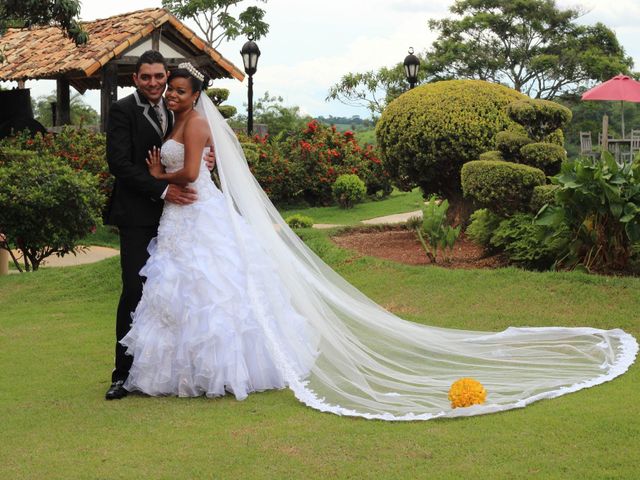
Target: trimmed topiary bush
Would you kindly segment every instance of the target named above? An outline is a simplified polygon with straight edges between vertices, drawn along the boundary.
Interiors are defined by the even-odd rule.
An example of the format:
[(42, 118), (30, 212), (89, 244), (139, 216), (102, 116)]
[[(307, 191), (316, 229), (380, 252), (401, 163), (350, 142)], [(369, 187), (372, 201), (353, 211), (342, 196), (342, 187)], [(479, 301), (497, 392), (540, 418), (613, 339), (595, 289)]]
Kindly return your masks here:
[(523, 163), (540, 169), (544, 171), (546, 175), (555, 175), (560, 169), (561, 164), (567, 157), (565, 149), (563, 147), (553, 143), (539, 142), (541, 143), (531, 143), (522, 147), (520, 151), (521, 163)]
[(544, 142), (551, 143), (564, 147), (565, 139), (564, 134), (562, 129), (558, 129), (546, 136), (543, 140)]
[(510, 130), (506, 130), (496, 134), (496, 142), (495, 140), (496, 147), (501, 154), (504, 160), (517, 161), (521, 158), (520, 154), (522, 147), (523, 147), (533, 142), (526, 134)]
[(285, 219), (286, 223), (288, 224), (290, 228), (310, 228), (314, 225), (314, 220), (310, 217), (299, 214), (295, 214), (290, 216)]
[(394, 182), (402, 189), (408, 189), (416, 185), (420, 186), (426, 198), (430, 193), (437, 193), (447, 198), (453, 203), (460, 199), (460, 169), (466, 162), (478, 159), (480, 154), (494, 147), (496, 134), (513, 124), (506, 111), (508, 105), (514, 101), (526, 98), (523, 94), (507, 87), (479, 80), (451, 80), (425, 84), (407, 91), (388, 105), (377, 124), (376, 129), (377, 142), (382, 154), (384, 163)]
[(530, 210), (533, 214), (537, 214), (543, 206), (547, 204), (551, 205), (555, 205), (555, 193), (559, 188), (557, 185), (549, 184), (547, 185), (542, 185), (534, 187), (532, 195), (529, 206)]
[(472, 197), (479, 206), (486, 208), (501, 216), (510, 216), (516, 212), (528, 210), (534, 187), (545, 183), (546, 179), (545, 173), (536, 168), (525, 165), (508, 162), (492, 161), (473, 161), (465, 164), (462, 169), (461, 174), (462, 189), (465, 197)]
[(572, 119), (572, 114), (570, 109), (552, 101), (536, 99), (525, 99), (513, 103), (508, 106), (508, 113), (511, 119), (524, 127), (530, 137), (535, 141), (541, 142), (549, 135), (565, 126)]
[(365, 197), (367, 192), (365, 183), (355, 174), (345, 174), (339, 176), (334, 183), (332, 187), (332, 193), (335, 200), (341, 208), (350, 208), (357, 203), (361, 202)]
[(478, 159), (483, 160), (504, 161), (505, 159), (500, 151), (494, 150), (490, 151), (488, 151), (481, 154), (480, 155)]

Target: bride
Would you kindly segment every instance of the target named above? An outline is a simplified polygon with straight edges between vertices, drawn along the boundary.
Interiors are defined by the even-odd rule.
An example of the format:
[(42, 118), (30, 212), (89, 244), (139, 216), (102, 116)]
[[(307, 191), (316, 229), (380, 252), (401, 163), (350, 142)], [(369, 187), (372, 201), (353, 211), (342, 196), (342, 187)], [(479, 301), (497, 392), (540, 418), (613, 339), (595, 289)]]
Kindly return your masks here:
[[(140, 273), (148, 278), (129, 333), (121, 342), (135, 358), (125, 388), (153, 395), (220, 396), (230, 391), (241, 401), (251, 392), (288, 387), (308, 407), (337, 414), (389, 420), (425, 420), (437, 417), (470, 416), (521, 407), (540, 399), (551, 398), (608, 381), (624, 373), (633, 362), (639, 346), (632, 336), (619, 329), (605, 331), (593, 328), (509, 328), (501, 332), (477, 332), (429, 327), (402, 320), (371, 301), (332, 270), (291, 231), (253, 177), (235, 135), (206, 95), (201, 94), (205, 78), (191, 64), (182, 64), (170, 74), (165, 100), (175, 116), (175, 127), (160, 151), (151, 152), (148, 162), (151, 174), (175, 184), (192, 185), (198, 192), (198, 201), (188, 207), (165, 203), (157, 238), (149, 246), (150, 258)], [(487, 396), (483, 403), (454, 409), (448, 396), (452, 384), (462, 378), (473, 378), (483, 386)], [(221, 188), (216, 188), (202, 159), (202, 150), (214, 145)]]

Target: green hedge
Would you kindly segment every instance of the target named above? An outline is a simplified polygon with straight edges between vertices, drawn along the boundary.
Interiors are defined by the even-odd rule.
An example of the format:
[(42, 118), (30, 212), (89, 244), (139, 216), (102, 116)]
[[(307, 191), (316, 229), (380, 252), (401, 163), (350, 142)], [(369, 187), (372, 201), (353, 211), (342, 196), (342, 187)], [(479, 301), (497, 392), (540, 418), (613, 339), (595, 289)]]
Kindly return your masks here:
[(500, 161), (504, 161), (505, 159), (500, 151), (494, 150), (490, 151), (488, 151), (483, 153), (479, 155), (479, 160), (487, 160)]
[(532, 213), (537, 214), (540, 210), (545, 204), (555, 204), (555, 194), (559, 187), (560, 186), (550, 184), (546, 185), (542, 185), (534, 187), (529, 206)]
[(547, 136), (566, 125), (572, 119), (572, 114), (570, 109), (552, 101), (535, 99), (524, 99), (513, 103), (508, 106), (508, 113), (511, 119), (524, 127), (531, 138), (536, 141), (542, 141)]
[(538, 143), (531, 143), (522, 147), (520, 151), (521, 163), (523, 163), (543, 170), (548, 175), (555, 175), (560, 169), (560, 165), (567, 157), (564, 147), (552, 143), (540, 142)]
[(508, 130), (497, 133), (495, 143), (497, 149), (505, 160), (515, 161), (519, 161), (521, 157), (520, 154), (522, 147), (523, 147), (533, 142), (526, 134)]
[(479, 80), (451, 80), (426, 84), (407, 91), (387, 106), (376, 126), (377, 141), (386, 167), (395, 183), (404, 190), (419, 185), (425, 194), (439, 193), (448, 198), (460, 194), (460, 169), (465, 162), (478, 159), (480, 154), (494, 147), (496, 134), (514, 124), (506, 113), (507, 105), (526, 96), (507, 87)]
[(545, 173), (536, 168), (525, 165), (498, 161), (474, 161), (464, 164), (461, 173), (461, 182), (464, 195), (474, 199), (480, 207), (487, 208), (498, 215), (509, 216), (517, 212), (528, 210), (534, 186), (545, 184), (546, 178)]

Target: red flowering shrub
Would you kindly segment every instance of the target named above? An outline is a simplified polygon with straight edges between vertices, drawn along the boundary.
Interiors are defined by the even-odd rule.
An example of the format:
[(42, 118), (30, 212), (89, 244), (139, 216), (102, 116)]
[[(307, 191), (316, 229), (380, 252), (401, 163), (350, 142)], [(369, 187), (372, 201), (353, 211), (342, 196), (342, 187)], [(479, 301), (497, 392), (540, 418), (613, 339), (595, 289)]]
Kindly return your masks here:
[(46, 156), (50, 155), (60, 158), (75, 171), (86, 171), (99, 177), (99, 187), (102, 193), (108, 196), (112, 190), (113, 178), (109, 173), (106, 158), (106, 139), (104, 134), (94, 132), (87, 129), (65, 128), (58, 134), (49, 133), (45, 135), (37, 134), (32, 139), (26, 130), (14, 136), (0, 140), (0, 148), (6, 148), (19, 150), (34, 151), (40, 156)]
[(289, 193), (295, 194), (289, 200), (302, 199), (313, 205), (327, 205), (332, 203), (332, 186), (339, 175), (346, 174), (355, 174), (365, 182), (368, 194), (372, 195), (380, 192), (384, 195), (390, 194), (392, 188), (389, 177), (373, 147), (362, 148), (357, 142), (352, 132), (339, 133), (334, 127), (327, 127), (314, 120), (306, 125), (301, 131), (290, 134), (280, 145), (281, 155), (297, 166), (296, 171), (299, 175), (299, 183), (296, 183), (297, 189)]
[(269, 142), (267, 136), (261, 137), (257, 135), (251, 138), (240, 134), (239, 139), (242, 146), (250, 169), (265, 192), (274, 203), (287, 203), (293, 201), (300, 192), (300, 172), (299, 165), (291, 162), (281, 154), (278, 144)]

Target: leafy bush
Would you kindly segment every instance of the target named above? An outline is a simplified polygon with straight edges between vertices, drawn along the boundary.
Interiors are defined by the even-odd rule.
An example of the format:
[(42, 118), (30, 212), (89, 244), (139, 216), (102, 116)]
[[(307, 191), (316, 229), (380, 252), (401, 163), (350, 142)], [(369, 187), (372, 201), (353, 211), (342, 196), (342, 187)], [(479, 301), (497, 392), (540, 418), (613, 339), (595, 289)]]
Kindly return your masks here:
[(465, 232), (468, 238), (487, 249), (491, 247), (490, 242), (494, 232), (495, 232), (503, 218), (499, 216), (487, 209), (478, 209), (470, 215), (470, 223)]
[(19, 149), (11, 147), (0, 147), (0, 166), (13, 161), (19, 162), (20, 161), (25, 161), (37, 155), (35, 152), (26, 150)]
[(49, 133), (45, 135), (37, 134), (32, 138), (27, 130), (13, 137), (8, 137), (0, 141), (0, 151), (4, 148), (32, 151), (38, 154), (47, 156), (52, 155), (60, 158), (74, 170), (87, 172), (97, 176), (99, 180), (100, 191), (108, 197), (113, 187), (113, 177), (109, 174), (106, 158), (106, 138), (104, 134), (87, 129), (67, 127), (57, 134)]
[(549, 204), (555, 204), (555, 194), (559, 187), (556, 185), (551, 184), (547, 184), (534, 187), (531, 199), (529, 206), (529, 210), (534, 214), (537, 214), (544, 205)]
[[(76, 172), (64, 161), (50, 155), (44, 155), (8, 162), (0, 167), (0, 230), (5, 236), (0, 242), (0, 247), (8, 249), (18, 249), (22, 253), (26, 270), (37, 270), (42, 260), (53, 254), (60, 255), (77, 252), (77, 242), (101, 223), (101, 210), (105, 198), (99, 191), (97, 177), (86, 172)], [(17, 261), (14, 257), (15, 266), (21, 270)]]
[(403, 190), (419, 185), (425, 194), (438, 193), (453, 201), (460, 197), (460, 169), (465, 162), (478, 159), (481, 153), (493, 148), (496, 134), (513, 123), (506, 113), (507, 106), (515, 100), (526, 98), (523, 94), (503, 86), (479, 80), (452, 80), (425, 84), (407, 91), (388, 105), (377, 124), (376, 135), (384, 162), (394, 182)]
[(528, 134), (533, 140), (538, 142), (542, 141), (549, 135), (565, 126), (572, 119), (572, 114), (570, 109), (552, 101), (536, 99), (524, 99), (513, 103), (508, 106), (508, 113), (511, 119), (524, 127)]
[(571, 241), (568, 255), (562, 260), (562, 264), (570, 269), (580, 265), (590, 271), (627, 270), (633, 251), (633, 244), (640, 242), (640, 165), (637, 161), (631, 164), (627, 163), (620, 167), (608, 152), (604, 152), (601, 160), (581, 157), (563, 163), (559, 174), (553, 177), (552, 182), (559, 187), (555, 195), (556, 205), (548, 205), (540, 213), (536, 223), (556, 228), (566, 224), (571, 232)]
[(526, 213), (518, 213), (513, 216), (502, 221), (493, 234), (490, 241), (491, 245), (504, 251), (510, 263), (529, 269), (542, 270), (547, 270), (555, 264), (557, 259), (565, 255), (569, 239), (569, 232), (566, 226), (561, 226), (557, 229), (553, 230), (547, 227), (534, 223), (534, 216)]
[(520, 156), (521, 148), (533, 142), (534, 141), (525, 134), (510, 130), (504, 130), (496, 134), (496, 147), (503, 157), (503, 159), (511, 161), (517, 161), (521, 158)]
[(290, 134), (279, 146), (281, 155), (297, 166), (300, 173), (299, 183), (296, 185), (297, 199), (301, 199), (312, 205), (328, 205), (332, 203), (332, 185), (339, 176), (345, 174), (356, 174), (365, 182), (367, 194), (372, 195), (380, 192), (385, 196), (391, 193), (392, 188), (388, 173), (385, 169), (373, 146), (361, 147), (355, 139), (354, 133), (350, 131), (338, 132), (336, 128), (323, 125), (314, 120), (305, 125), (304, 129)]
[(480, 160), (481, 160), (504, 161), (505, 159), (500, 151), (494, 150), (496, 151), (488, 151), (480, 154), (479, 159)]
[(268, 141), (269, 137), (262, 137), (257, 135), (252, 138), (240, 135), (239, 138), (251, 171), (265, 192), (274, 203), (285, 203), (290, 202), (298, 198), (302, 192), (302, 179), (303, 175), (301, 163), (293, 161), (282, 155), (280, 147), (277, 143)]
[(465, 196), (472, 197), (480, 207), (488, 208), (495, 213), (502, 216), (509, 216), (518, 211), (527, 211), (534, 187), (545, 183), (546, 179), (543, 171), (533, 167), (509, 162), (491, 161), (473, 161), (465, 164), (461, 172), (462, 188)]
[(555, 175), (559, 171), (561, 163), (567, 158), (565, 149), (557, 144), (542, 142), (530, 143), (522, 147), (520, 151), (521, 163), (523, 163), (538, 168), (543, 171), (548, 175)]
[(363, 181), (355, 174), (343, 174), (337, 178), (332, 187), (332, 193), (335, 200), (341, 208), (351, 208), (355, 204), (360, 202), (366, 197), (366, 187)]
[(555, 131), (543, 138), (543, 142), (545, 142), (555, 144), (560, 146), (564, 148), (565, 140), (565, 138), (564, 133), (562, 129), (557, 129)]
[(447, 224), (447, 211), (449, 207), (449, 203), (446, 199), (439, 202), (436, 197), (432, 196), (423, 209), (422, 225), (415, 221), (410, 221), (409, 225), (413, 225), (417, 235), (427, 255), (431, 262), (436, 263), (438, 250), (442, 251), (447, 261), (447, 250), (450, 252), (460, 234), (461, 225), (454, 228)]
[(290, 228), (310, 228), (313, 226), (314, 222), (312, 218), (308, 216), (306, 216), (299, 214), (295, 214), (286, 218), (286, 222)]

